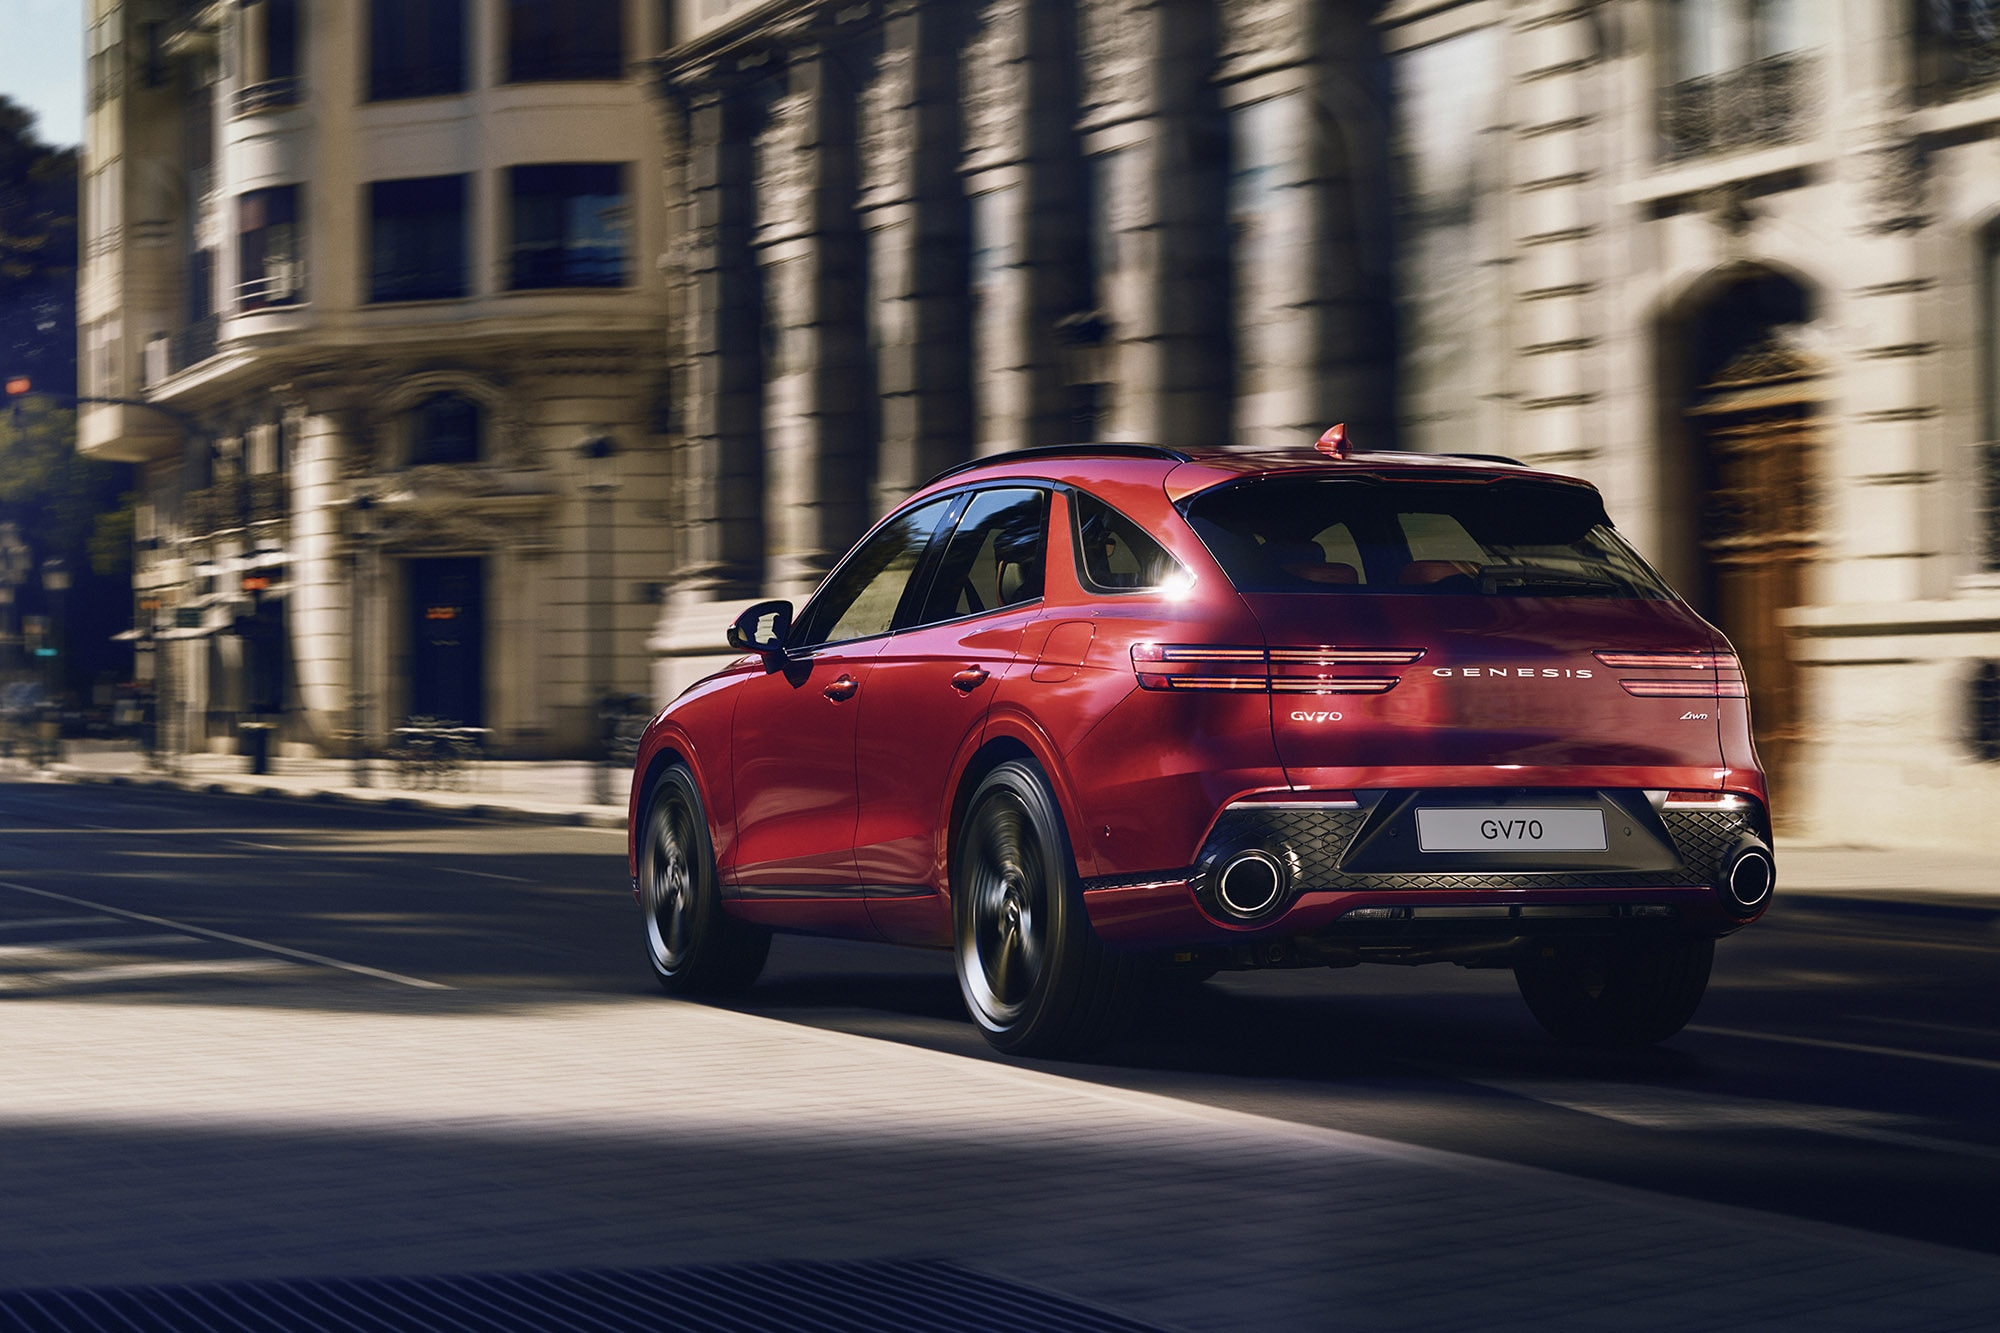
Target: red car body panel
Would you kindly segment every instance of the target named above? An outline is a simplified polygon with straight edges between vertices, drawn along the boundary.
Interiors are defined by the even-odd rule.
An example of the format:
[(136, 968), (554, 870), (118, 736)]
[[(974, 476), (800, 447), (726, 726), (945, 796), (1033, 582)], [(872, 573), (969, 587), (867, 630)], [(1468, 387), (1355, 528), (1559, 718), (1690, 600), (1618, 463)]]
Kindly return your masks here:
[[(640, 748), (632, 811), (636, 837), (646, 778), (664, 758), (688, 762), (707, 806), (727, 911), (770, 926), (944, 947), (951, 942), (950, 861), (957, 803), (993, 755), (1027, 753), (1044, 772), (1067, 829), (1092, 926), (1115, 946), (1159, 950), (1320, 932), (1355, 907), (1478, 904), (1541, 909), (1629, 900), (1673, 907), (1691, 927), (1719, 935), (1755, 917), (1729, 914), (1708, 883), (1333, 891), (1307, 885), (1277, 914), (1252, 922), (1224, 920), (1203, 906), (1192, 886), (1197, 858), (1231, 805), (1247, 797), (1459, 789), (1739, 793), (1762, 810), (1767, 797), (1742, 698), (1634, 698), (1598, 652), (1728, 652), (1723, 638), (1678, 600), (1372, 594), (1349, 596), (1240, 593), (1175, 503), (1237, 477), (1345, 474), (1431, 482), (1524, 479), (1585, 488), (1583, 483), (1512, 466), (1403, 455), (1358, 455), (1342, 463), (1222, 454), (1195, 459), (1095, 456), (998, 460), (919, 490), (908, 505), (962, 487), (1028, 479), (1053, 487), (1043, 597), (1008, 609), (815, 651), (777, 671), (753, 656), (694, 686), (653, 723)], [(1141, 688), (1133, 649), (1160, 644), (1282, 649), (1410, 649), (1414, 661), (1312, 668), (1322, 674), (1395, 679), (1378, 694), (1215, 693)], [(1068, 487), (1080, 488), (1139, 524), (1186, 569), (1190, 582), (1171, 591), (1093, 592), (1078, 579)], [(824, 692), (845, 677), (856, 688), (841, 700)]]

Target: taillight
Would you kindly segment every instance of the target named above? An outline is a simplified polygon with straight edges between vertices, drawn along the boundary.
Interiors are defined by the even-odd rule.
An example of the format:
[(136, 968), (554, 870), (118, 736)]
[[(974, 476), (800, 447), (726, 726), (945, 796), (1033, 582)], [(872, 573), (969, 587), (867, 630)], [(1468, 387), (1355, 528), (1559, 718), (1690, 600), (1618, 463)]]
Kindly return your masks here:
[(1394, 676), (1331, 675), (1319, 670), (1326, 667), (1407, 664), (1423, 657), (1423, 649), (1278, 648), (1143, 643), (1130, 649), (1133, 666), (1140, 688), (1164, 691), (1209, 691), (1305, 694), (1384, 694), (1401, 681)]
[(1655, 671), (1684, 670), (1714, 673), (1710, 678), (1622, 678), (1619, 683), (1629, 693), (1637, 697), (1658, 698), (1743, 698), (1748, 694), (1740, 661), (1732, 652), (1624, 652), (1600, 650), (1593, 655), (1605, 665), (1616, 669)]
[(1747, 797), (1720, 791), (1701, 791), (1675, 790), (1666, 792), (1661, 803), (1661, 808), (1671, 810), (1693, 810), (1730, 811), (1747, 809), (1751, 803)]

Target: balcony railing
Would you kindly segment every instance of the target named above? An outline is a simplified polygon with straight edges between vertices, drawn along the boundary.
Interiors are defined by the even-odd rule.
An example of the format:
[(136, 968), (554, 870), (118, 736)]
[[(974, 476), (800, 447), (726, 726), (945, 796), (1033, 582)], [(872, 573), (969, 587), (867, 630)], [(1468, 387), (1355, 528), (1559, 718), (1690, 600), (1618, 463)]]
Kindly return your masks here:
[(167, 359), (168, 373), (176, 373), (215, 355), (219, 320), (215, 314), (194, 321), (171, 336)]
[(243, 527), (247, 524), (284, 518), (289, 511), (290, 495), (286, 476), (280, 472), (226, 479), (204, 489), (188, 492), (185, 501), (184, 516), (189, 533), (201, 535)]
[(1704, 154), (1789, 143), (1804, 136), (1814, 63), (1809, 57), (1781, 54), (1721, 74), (1684, 81), (1661, 90), (1659, 116), (1664, 155), (1672, 161)]
[(242, 116), (293, 106), (300, 100), (301, 82), (296, 76), (287, 76), (247, 85), (236, 91), (232, 105), (234, 116)]
[(1948, 101), (2000, 86), (2000, 6), (1969, 0), (1950, 0), (1928, 6), (1918, 36), (1918, 78), (1926, 102)]
[(247, 312), (269, 308), (290, 306), (302, 303), (305, 298), (305, 266), (299, 260), (269, 263), (264, 274), (239, 283), (235, 289), (237, 310)]

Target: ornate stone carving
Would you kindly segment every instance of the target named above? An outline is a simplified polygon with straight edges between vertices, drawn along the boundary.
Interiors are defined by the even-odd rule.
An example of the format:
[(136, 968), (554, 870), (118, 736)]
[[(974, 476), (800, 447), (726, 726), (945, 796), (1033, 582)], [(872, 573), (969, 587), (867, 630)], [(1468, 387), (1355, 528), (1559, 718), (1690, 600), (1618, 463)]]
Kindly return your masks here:
[(893, 198), (906, 194), (908, 171), (913, 159), (914, 123), (913, 106), (916, 99), (914, 53), (904, 45), (888, 44), (877, 57), (874, 76), (863, 92), (858, 109), (858, 132), (862, 186), (865, 193), (881, 193)]
[(1285, 63), (1300, 56), (1301, 41), (1309, 21), (1295, 0), (1226, 0), (1221, 9), (1222, 29), (1221, 67), (1225, 77), (1247, 73), (1256, 68)]
[(982, 11), (980, 29), (963, 51), (962, 87), (965, 121), (965, 157), (972, 162), (990, 158), (1005, 160), (1021, 156), (1026, 116), (1021, 66), (1025, 58), (1025, 15), (1022, 0), (991, 0)]
[(1701, 192), (1696, 199), (1697, 204), (1715, 226), (1730, 237), (1740, 237), (1747, 233), (1759, 215), (1741, 182), (1732, 181)]
[(1932, 220), (1928, 211), (1930, 165), (1928, 153), (1914, 136), (1897, 136), (1868, 151), (1866, 157), (1868, 176), (1864, 190), (1863, 219), (1868, 229), (1879, 234), (1923, 229)]
[(1138, 11), (1137, 0), (1079, 0), (1077, 11), (1078, 34), (1085, 77), (1084, 101), (1087, 105), (1112, 106), (1144, 100), (1149, 63), (1144, 18)]

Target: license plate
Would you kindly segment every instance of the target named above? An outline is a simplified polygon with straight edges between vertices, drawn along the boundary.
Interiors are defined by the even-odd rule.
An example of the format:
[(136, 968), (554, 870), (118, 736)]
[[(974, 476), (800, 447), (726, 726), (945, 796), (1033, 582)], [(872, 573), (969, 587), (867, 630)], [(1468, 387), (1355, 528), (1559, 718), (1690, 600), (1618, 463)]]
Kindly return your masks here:
[(1607, 846), (1602, 810), (1595, 809), (1469, 808), (1419, 809), (1417, 815), (1420, 849), (1425, 852), (1452, 852), (1514, 850), (1576, 851), (1604, 851)]

